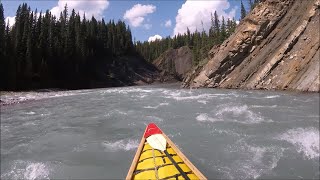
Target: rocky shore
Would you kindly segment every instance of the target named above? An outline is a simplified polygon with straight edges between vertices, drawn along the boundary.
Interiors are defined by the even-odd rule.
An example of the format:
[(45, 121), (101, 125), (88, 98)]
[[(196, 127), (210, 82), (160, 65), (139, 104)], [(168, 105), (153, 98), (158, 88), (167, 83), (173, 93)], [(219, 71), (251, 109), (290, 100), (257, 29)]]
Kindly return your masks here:
[(275, 0), (265, 0), (256, 7), (237, 27), (235, 33), (231, 36), (219, 47), (214, 47), (209, 53), (210, 60), (202, 67), (196, 68), (185, 77), (181, 86), (194, 88), (205, 87), (234, 88), (249, 89), (284, 90), (290, 90), (319, 92), (319, 61), (320, 57), (319, 34), (319, 19), (320, 0), (285, 0), (281, 1)]

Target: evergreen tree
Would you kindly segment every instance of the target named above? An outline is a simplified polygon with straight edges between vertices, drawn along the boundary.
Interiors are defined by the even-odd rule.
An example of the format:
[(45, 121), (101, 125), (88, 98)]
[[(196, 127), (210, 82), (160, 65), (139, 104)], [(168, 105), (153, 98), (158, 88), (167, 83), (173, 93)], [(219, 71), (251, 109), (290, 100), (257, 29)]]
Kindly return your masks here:
[(251, 10), (253, 10), (254, 6), (254, 2), (253, 4), (252, 0), (249, 0), (250, 11)]
[(242, 0), (241, 1), (241, 20), (245, 18), (246, 15), (246, 11), (243, 3)]
[(3, 59), (4, 57), (5, 41), (5, 26), (4, 11), (2, 3), (0, 1), (0, 59)]
[[(120, 20), (116, 22), (112, 20), (106, 23), (104, 19), (98, 20), (94, 17), (87, 19), (84, 13), (82, 21), (79, 14), (73, 10), (68, 15), (68, 6), (66, 5), (58, 18), (52, 15), (49, 10), (38, 13), (32, 11), (25, 2), (18, 7), (16, 14), (16, 23), (10, 28), (9, 24), (5, 25), (2, 5), (0, 2), (0, 68), (1, 84), (0, 89), (13, 90), (18, 90), (32, 88), (46, 88), (50, 87), (67, 88), (91, 87), (91, 85), (98, 81), (106, 82), (113, 77), (115, 72), (125, 75), (129, 73), (128, 63), (124, 60), (123, 56), (139, 55), (151, 63), (165, 51), (170, 48), (178, 48), (184, 46), (188, 46), (192, 49), (193, 55), (193, 63), (196, 64), (207, 56), (207, 52), (211, 49), (213, 45), (219, 45), (229, 36), (233, 33), (236, 26), (235, 20), (228, 19), (225, 23), (224, 17), (220, 23), (217, 11), (211, 17), (211, 26), (208, 33), (204, 30), (204, 25), (202, 25), (202, 31), (191, 32), (189, 28), (186, 29), (186, 33), (164, 38), (153, 42), (142, 42), (138, 41), (133, 43), (130, 27)], [(174, 68), (173, 63), (170, 68)]]
[(6, 61), (7, 56), (5, 54), (5, 26), (4, 11), (2, 3), (0, 1), (0, 88), (2, 88), (6, 86), (6, 83), (4, 78), (7, 74), (6, 69), (5, 69), (7, 65), (5, 59)]
[(213, 44), (218, 44), (220, 43), (219, 39), (220, 41), (220, 24), (219, 17), (216, 11), (214, 13), (214, 25), (213, 30), (214, 34), (213, 32), (214, 36), (213, 39), (215, 43)]
[(221, 31), (220, 38), (220, 43), (222, 43), (227, 37), (227, 32), (226, 25), (224, 17), (222, 17)]

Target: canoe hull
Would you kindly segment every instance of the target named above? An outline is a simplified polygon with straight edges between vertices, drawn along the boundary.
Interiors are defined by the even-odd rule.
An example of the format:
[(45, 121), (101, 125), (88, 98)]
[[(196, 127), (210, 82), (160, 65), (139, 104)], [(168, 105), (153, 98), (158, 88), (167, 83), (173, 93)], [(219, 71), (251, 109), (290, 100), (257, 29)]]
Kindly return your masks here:
[[(154, 149), (147, 143), (146, 139), (148, 136), (148, 129), (149, 125), (146, 129), (136, 153), (131, 166), (129, 170), (126, 178), (127, 180), (132, 179), (169, 179), (173, 178), (184, 179), (182, 176), (169, 159), (164, 153), (158, 150)], [(168, 152), (180, 167), (187, 175), (191, 179), (207, 179), (187, 158), (174, 144), (160, 129), (157, 133), (161, 133), (165, 138), (167, 142), (167, 150)], [(159, 128), (155, 124), (151, 124), (152, 128), (153, 127)]]

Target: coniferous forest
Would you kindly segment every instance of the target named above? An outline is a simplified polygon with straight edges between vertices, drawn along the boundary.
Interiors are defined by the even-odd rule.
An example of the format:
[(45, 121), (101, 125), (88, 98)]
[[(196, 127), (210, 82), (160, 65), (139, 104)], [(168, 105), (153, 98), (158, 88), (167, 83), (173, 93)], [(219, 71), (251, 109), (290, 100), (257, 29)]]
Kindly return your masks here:
[[(132, 78), (132, 74), (136, 74), (132, 68), (141, 69), (139, 66), (145, 66), (152, 70), (156, 70), (150, 63), (158, 57), (165, 51), (170, 48), (178, 48), (184, 46), (189, 46), (193, 53), (193, 63), (196, 65), (207, 56), (208, 51), (214, 46), (220, 44), (233, 33), (236, 27), (236, 23), (235, 19), (231, 19), (219, 18), (217, 12), (211, 15), (211, 27), (207, 32), (203, 28), (192, 33), (188, 28), (186, 34), (179, 34), (173, 37), (168, 37), (152, 42), (132, 42), (132, 37), (130, 28), (124, 22), (120, 20), (116, 22), (112, 20), (105, 22), (104, 19), (98, 20), (93, 17), (86, 17), (85, 14), (81, 15), (73, 10), (69, 11), (66, 4), (59, 17), (55, 17), (49, 10), (45, 12), (32, 11), (29, 6), (25, 3), (19, 6), (16, 12), (15, 23), (11, 26), (4, 18), (4, 11), (2, 3), (0, 3), (0, 90), (22, 90), (48, 88), (53, 88), (72, 89), (115, 86), (114, 79), (120, 79), (123, 81)], [(241, 1), (241, 18), (245, 16), (246, 12)], [(253, 4), (251, 0), (250, 1), (251, 10), (259, 1), (255, 0)]]
[(219, 45), (233, 33), (237, 25), (235, 19), (227, 19), (227, 20), (223, 17), (220, 23), (219, 16), (215, 10), (214, 15), (211, 15), (211, 27), (207, 33), (202, 27), (201, 31), (197, 30), (191, 34), (189, 28), (185, 34), (179, 34), (173, 37), (169, 36), (163, 39), (150, 42), (144, 41), (146, 42), (139, 42), (135, 43), (135, 48), (147, 61), (151, 62), (161, 55), (165, 51), (170, 48), (175, 49), (184, 46), (189, 46), (193, 53), (193, 62), (196, 66), (200, 61), (206, 57), (210, 49), (215, 45)]
[[(189, 28), (185, 34), (179, 34), (173, 37), (169, 36), (163, 39), (150, 42), (139, 42), (139, 41), (135, 43), (135, 48), (147, 61), (151, 62), (161, 55), (165, 51), (170, 48), (176, 49), (183, 46), (187, 46), (192, 49), (193, 57), (193, 64), (196, 65), (202, 60), (207, 57), (207, 54), (212, 47), (216, 45), (220, 45), (226, 39), (235, 31), (237, 24), (235, 19), (227, 19), (222, 16), (222, 19), (215, 10), (214, 14), (211, 14), (211, 26), (208, 31), (208, 32), (204, 30), (202, 22), (202, 29), (198, 29), (191, 34)], [(248, 0), (249, 8), (248, 12), (252, 10), (261, 0)], [(240, 1), (241, 13), (241, 20), (246, 16), (247, 12), (242, 1)]]
[(48, 9), (45, 13), (32, 12), (26, 3), (18, 7), (16, 14), (15, 24), (11, 27), (4, 22), (3, 5), (0, 4), (0, 44), (1, 89), (8, 90), (16, 90), (42, 88), (66, 88), (70, 89), (91, 87), (90, 82), (95, 80), (112, 78), (112, 73), (109, 72), (110, 69), (118, 67), (119, 71), (126, 71), (126, 64), (122, 61), (120, 57), (130, 54), (135, 54), (130, 30), (123, 21), (114, 22), (114, 21), (105, 22), (104, 20), (98, 21), (93, 17), (87, 19), (83, 14), (83, 18), (73, 10), (69, 14), (67, 5), (59, 17), (54, 17)]

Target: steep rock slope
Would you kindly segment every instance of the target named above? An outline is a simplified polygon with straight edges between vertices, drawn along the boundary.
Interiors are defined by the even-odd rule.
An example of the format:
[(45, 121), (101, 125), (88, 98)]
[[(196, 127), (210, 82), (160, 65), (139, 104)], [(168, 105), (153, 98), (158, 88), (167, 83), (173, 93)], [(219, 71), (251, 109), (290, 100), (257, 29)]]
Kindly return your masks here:
[(208, 63), (200, 70), (192, 73), (184, 79), (182, 87), (211, 87), (232, 88), (255, 89), (285, 89), (305, 91), (319, 91), (319, 25), (319, 14), (320, 0), (266, 0), (258, 5), (238, 26), (234, 34), (227, 39), (218, 49), (213, 50)]
[(118, 57), (115, 59), (113, 64), (107, 64), (103, 62), (97, 62), (93, 68), (91, 67), (95, 71), (91, 71), (91, 77), (84, 81), (83, 84), (86, 85), (82, 88), (93, 88), (114, 87), (136, 85), (149, 84), (154, 82), (160, 77), (159, 70), (152, 64), (146, 61), (141, 57), (137, 55), (133, 54), (134, 55), (129, 55)]
[(192, 68), (192, 52), (189, 47), (185, 46), (182, 47), (178, 49), (169, 49), (162, 54), (153, 63), (161, 72), (162, 77), (162, 81), (177, 80), (181, 81), (185, 76), (188, 71)]

